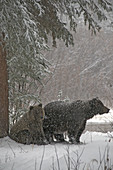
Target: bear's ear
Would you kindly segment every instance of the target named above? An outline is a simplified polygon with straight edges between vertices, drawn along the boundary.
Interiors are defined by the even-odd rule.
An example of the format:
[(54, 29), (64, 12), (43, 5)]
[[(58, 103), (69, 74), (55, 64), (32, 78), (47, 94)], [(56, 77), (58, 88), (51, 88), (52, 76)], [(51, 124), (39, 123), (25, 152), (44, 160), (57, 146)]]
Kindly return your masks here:
[(97, 97), (96, 97), (91, 100), (94, 102), (98, 100), (100, 99)]
[(90, 103), (89, 101), (91, 107), (94, 107), (98, 99), (97, 96), (95, 99), (94, 97), (91, 101), (90, 99)]
[(30, 111), (35, 107), (31, 106), (30, 106)]
[(42, 107), (42, 103), (41, 103), (37, 106)]
[(95, 104), (95, 101), (98, 99), (94, 98), (93, 99), (89, 101), (90, 107), (91, 105), (92, 109)]

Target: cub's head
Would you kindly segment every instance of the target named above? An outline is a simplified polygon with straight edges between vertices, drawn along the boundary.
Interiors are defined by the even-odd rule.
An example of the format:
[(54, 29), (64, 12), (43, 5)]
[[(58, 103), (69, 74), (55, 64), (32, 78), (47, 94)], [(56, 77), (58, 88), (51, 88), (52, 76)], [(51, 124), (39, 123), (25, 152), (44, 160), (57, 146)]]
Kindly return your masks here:
[(91, 110), (94, 115), (98, 114), (102, 115), (100, 114), (108, 113), (110, 109), (105, 106), (104, 105), (98, 98), (93, 98), (95, 99), (90, 100), (90, 104)]
[(39, 105), (31, 106), (30, 106), (29, 110), (30, 108), (29, 113), (32, 115), (34, 115), (34, 118), (39, 120), (43, 120), (45, 115), (44, 109), (42, 108), (42, 104), (40, 103)]

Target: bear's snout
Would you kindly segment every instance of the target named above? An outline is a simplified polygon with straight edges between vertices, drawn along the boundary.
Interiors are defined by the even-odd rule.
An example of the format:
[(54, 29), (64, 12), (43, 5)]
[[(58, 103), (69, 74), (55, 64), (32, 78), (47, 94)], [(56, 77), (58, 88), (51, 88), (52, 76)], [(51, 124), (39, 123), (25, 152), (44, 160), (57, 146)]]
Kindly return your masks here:
[(107, 113), (111, 110), (110, 109), (104, 106), (104, 113)]

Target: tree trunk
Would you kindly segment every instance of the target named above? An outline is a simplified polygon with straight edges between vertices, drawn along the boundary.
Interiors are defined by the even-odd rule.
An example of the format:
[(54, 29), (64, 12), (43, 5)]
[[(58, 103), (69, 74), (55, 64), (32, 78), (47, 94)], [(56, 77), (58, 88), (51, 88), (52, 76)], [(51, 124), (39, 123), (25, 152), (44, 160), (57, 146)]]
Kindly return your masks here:
[(8, 83), (7, 68), (6, 56), (6, 52), (4, 47), (5, 45), (3, 39), (4, 37), (2, 33), (2, 37), (0, 33), (0, 137), (4, 137), (8, 135), (9, 124), (8, 111)]

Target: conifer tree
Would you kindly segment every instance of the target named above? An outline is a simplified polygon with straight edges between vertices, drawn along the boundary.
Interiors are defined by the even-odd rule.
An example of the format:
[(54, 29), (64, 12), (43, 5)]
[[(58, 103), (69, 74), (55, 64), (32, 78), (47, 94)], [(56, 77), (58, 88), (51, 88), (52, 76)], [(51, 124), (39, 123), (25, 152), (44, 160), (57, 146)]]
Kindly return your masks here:
[[(0, 60), (1, 62), (4, 55), (1, 51), (6, 50), (6, 60), (4, 60), (5, 68), (5, 72), (1, 72), (0, 81), (2, 85), (1, 88), (8, 89), (8, 85), (9, 83), (9, 110), (14, 117), (15, 121), (24, 111), (23, 108), (27, 108), (30, 102), (35, 102), (39, 100), (38, 89), (37, 82), (42, 84), (42, 78), (47, 75), (49, 71), (48, 66), (48, 62), (43, 56), (42, 52), (49, 49), (47, 45), (48, 39), (48, 35), (52, 36), (53, 40), (53, 46), (56, 47), (56, 40), (58, 39), (63, 40), (66, 46), (73, 45), (73, 37), (71, 32), (67, 26), (66, 19), (64, 22), (64, 18), (67, 17), (68, 23), (70, 26), (71, 30), (76, 32), (76, 29), (79, 18), (82, 16), (85, 23), (93, 33), (100, 30), (100, 21), (107, 19), (105, 12), (109, 12), (111, 9), (111, 3), (107, 0), (100, 0), (96, 1), (92, 0), (47, 0), (0, 0), (0, 36), (4, 35), (5, 46), (2, 46), (2, 38), (0, 41)], [(4, 109), (2, 113), (0, 111), (0, 121), (2, 121), (2, 117), (8, 116), (8, 110), (6, 114), (4, 107), (8, 108), (8, 101), (4, 106), (0, 104), (0, 110)], [(7, 100), (7, 91), (6, 94), (4, 92), (4, 98), (1, 94), (0, 101)], [(6, 81), (7, 80), (7, 72), (8, 70), (8, 84), (3, 83), (3, 73)], [(8, 118), (3, 120), (8, 121)], [(9, 67), (6, 69), (6, 65)], [(60, 17), (63, 16), (63, 19)]]

